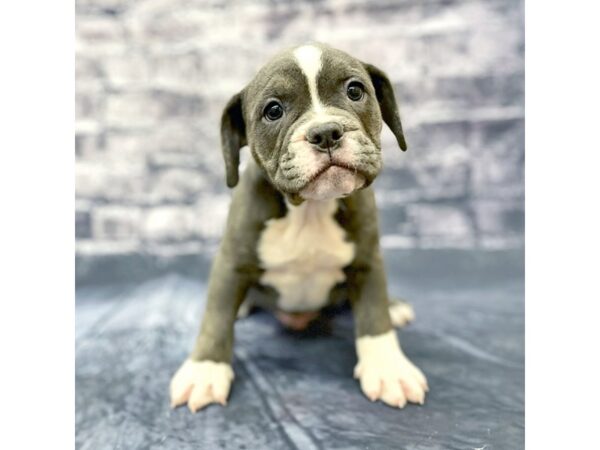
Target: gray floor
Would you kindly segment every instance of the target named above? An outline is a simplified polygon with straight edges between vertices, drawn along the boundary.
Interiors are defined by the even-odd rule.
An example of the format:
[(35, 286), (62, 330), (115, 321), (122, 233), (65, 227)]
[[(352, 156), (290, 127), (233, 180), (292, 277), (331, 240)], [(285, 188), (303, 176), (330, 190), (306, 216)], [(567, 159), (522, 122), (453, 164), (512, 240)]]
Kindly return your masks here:
[(507, 450), (524, 448), (524, 414), (523, 285), (521, 268), (502, 260), (492, 252), (459, 267), (455, 278), (431, 276), (408, 280), (392, 276), (391, 291), (409, 298), (418, 313), (416, 322), (399, 332), (405, 352), (427, 373), (431, 389), (425, 405), (397, 410), (366, 400), (351, 375), (355, 361), (351, 315), (343, 310), (333, 317), (329, 326), (310, 334), (296, 335), (283, 331), (269, 314), (258, 312), (237, 323), (234, 369), (237, 375), (227, 408), (212, 406), (192, 416), (186, 408), (169, 409), (168, 388), (170, 377), (191, 347), (202, 311), (205, 285), (184, 275), (167, 275), (143, 283), (78, 288), (76, 311), (76, 439), (78, 449), (120, 448), (201, 449), (424, 449)]

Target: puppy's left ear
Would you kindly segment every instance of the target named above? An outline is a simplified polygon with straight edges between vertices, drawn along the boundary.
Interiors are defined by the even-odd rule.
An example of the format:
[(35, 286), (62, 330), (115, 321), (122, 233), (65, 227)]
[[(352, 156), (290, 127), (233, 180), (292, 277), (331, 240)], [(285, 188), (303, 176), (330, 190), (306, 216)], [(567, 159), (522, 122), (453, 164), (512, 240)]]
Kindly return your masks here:
[(226, 179), (228, 187), (232, 188), (236, 186), (239, 180), (239, 174), (238, 169), (240, 157), (240, 149), (247, 144), (246, 135), (246, 128), (242, 110), (242, 91), (232, 97), (224, 109), (221, 120), (221, 136), (222, 150), (225, 163), (226, 173)]
[(377, 99), (379, 104), (383, 119), (395, 136), (400, 147), (404, 151), (408, 150), (403, 131), (399, 112), (391, 82), (384, 72), (371, 64), (362, 63), (369, 74), (375, 89)]

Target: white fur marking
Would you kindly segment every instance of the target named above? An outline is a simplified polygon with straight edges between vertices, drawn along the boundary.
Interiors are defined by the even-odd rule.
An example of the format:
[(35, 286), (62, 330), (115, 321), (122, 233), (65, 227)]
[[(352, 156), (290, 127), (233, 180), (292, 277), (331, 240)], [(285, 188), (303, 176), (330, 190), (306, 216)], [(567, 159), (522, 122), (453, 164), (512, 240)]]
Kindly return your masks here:
[(304, 45), (294, 50), (294, 55), (300, 68), (305, 75), (307, 80), (313, 108), (318, 113), (324, 112), (324, 108), (318, 96), (317, 81), (318, 74), (322, 66), (321, 55), (322, 51), (318, 47), (311, 45)]
[(428, 387), (426, 379), (422, 372), (405, 356), (400, 347), (396, 333), (393, 329), (385, 333), (375, 336), (364, 336), (356, 339), (356, 349), (358, 357), (358, 363), (355, 368), (354, 373), (355, 378), (359, 378), (363, 393), (372, 401), (379, 399), (391, 406), (403, 408), (407, 401), (415, 403), (423, 404)]
[(288, 205), (288, 212), (285, 217), (268, 221), (258, 243), (258, 254), (265, 271), (261, 278), (261, 283), (275, 287), (279, 293), (278, 308), (288, 311), (314, 311), (325, 305), (328, 299), (330, 290), (335, 284), (344, 280), (344, 274), (342, 268), (350, 263), (354, 257), (354, 244), (345, 240), (345, 232), (333, 218), (337, 205), (336, 199), (326, 201), (305, 201), (299, 206)]
[(219, 363), (211, 361), (194, 361), (188, 358), (178, 370), (172, 378), (170, 386), (171, 406), (174, 407), (187, 403), (191, 412), (195, 412), (211, 403), (218, 403), (225, 405), (227, 400), (234, 374), (230, 365), (225, 363)]
[(414, 310), (410, 304), (404, 302), (398, 301), (392, 301), (389, 306), (389, 311), (391, 319), (393, 326), (397, 327), (401, 327), (414, 320), (415, 316)]

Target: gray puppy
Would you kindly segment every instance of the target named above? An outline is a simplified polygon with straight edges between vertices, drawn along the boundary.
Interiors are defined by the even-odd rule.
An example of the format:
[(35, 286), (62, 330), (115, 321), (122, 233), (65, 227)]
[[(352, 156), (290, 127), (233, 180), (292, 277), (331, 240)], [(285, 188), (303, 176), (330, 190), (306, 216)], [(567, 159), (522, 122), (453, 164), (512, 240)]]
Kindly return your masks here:
[[(194, 350), (172, 379), (170, 389), (172, 406), (187, 403), (192, 413), (211, 403), (225, 404), (234, 376), (231, 366), (235, 319), (244, 300), (275, 309), (284, 324), (296, 329), (304, 328), (320, 309), (342, 299), (349, 299), (354, 314), (358, 362), (354, 372), (365, 395), (373, 401), (378, 399), (393, 407), (403, 407), (407, 401), (422, 404), (428, 389), (425, 376), (402, 352), (393, 325), (410, 320), (412, 312), (406, 304), (390, 302), (380, 250), (375, 199), (371, 184), (382, 167), (380, 139), (383, 120), (393, 132), (401, 149), (407, 149), (391, 83), (383, 72), (372, 65), (363, 63), (343, 52), (321, 44), (310, 44), (282, 52), (262, 68), (248, 86), (230, 100), (222, 116), (221, 131), (228, 186), (234, 189), (225, 233), (211, 270), (206, 309)], [(253, 158), (240, 180), (238, 172), (240, 148), (249, 145)]]

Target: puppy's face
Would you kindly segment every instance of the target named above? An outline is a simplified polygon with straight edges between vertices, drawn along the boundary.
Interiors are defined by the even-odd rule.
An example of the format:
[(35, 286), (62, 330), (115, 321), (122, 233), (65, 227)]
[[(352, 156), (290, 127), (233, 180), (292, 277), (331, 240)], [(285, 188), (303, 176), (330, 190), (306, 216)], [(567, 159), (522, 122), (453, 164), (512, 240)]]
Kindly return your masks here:
[(233, 97), (223, 114), (222, 137), (229, 186), (236, 185), (238, 176), (239, 148), (247, 143), (256, 161), (264, 170), (271, 183), (295, 204), (305, 199), (323, 199), (343, 197), (371, 183), (381, 168), (380, 136), (383, 118), (396, 135), (401, 148), (406, 148), (392, 88), (385, 74), (374, 67), (363, 63), (338, 50), (317, 44), (302, 46), (278, 55), (259, 71), (257, 75), (241, 93)]

